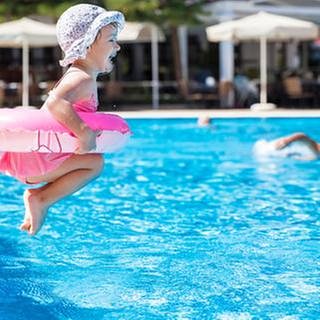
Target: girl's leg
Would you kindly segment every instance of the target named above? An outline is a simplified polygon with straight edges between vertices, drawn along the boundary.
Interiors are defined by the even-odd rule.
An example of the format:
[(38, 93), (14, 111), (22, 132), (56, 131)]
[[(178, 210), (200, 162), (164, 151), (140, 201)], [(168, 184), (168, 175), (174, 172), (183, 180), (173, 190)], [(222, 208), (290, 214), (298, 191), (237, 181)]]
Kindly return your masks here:
[(86, 154), (82, 155), (73, 155), (68, 159), (57, 169), (43, 176), (27, 178), (28, 182), (49, 182), (40, 188), (25, 190), (24, 199), (26, 210), (25, 219), (21, 227), (21, 229), (29, 232), (29, 234), (33, 235), (37, 233), (41, 227), (45, 219), (48, 208), (56, 202), (64, 197), (74, 193), (100, 174), (103, 168), (103, 157), (99, 154)]

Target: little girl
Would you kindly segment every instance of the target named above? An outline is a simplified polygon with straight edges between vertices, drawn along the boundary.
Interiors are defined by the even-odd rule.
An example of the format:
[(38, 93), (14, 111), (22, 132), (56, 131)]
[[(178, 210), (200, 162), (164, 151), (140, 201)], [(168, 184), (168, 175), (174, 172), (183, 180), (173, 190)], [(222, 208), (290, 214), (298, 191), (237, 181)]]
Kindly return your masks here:
[(78, 4), (65, 11), (57, 22), (57, 36), (59, 44), (65, 55), (64, 59), (60, 62), (61, 66), (70, 66), (66, 72), (50, 93), (42, 108), (47, 108), (53, 117), (66, 127), (70, 129), (78, 139), (78, 146), (76, 154), (32, 153), (19, 153), (7, 152), (3, 154), (0, 160), (0, 171), (8, 173), (25, 183), (30, 184), (46, 183), (40, 187), (26, 190), (24, 194), (25, 218), (20, 228), (34, 236), (40, 229), (45, 219), (49, 207), (64, 197), (77, 191), (99, 175), (103, 168), (104, 161), (101, 154), (87, 153), (96, 148), (96, 134), (77, 116), (77, 111), (96, 111), (98, 103), (97, 98), (97, 88), (96, 79), (98, 74), (104, 72), (112, 72), (112, 58), (116, 55), (120, 48), (116, 41), (117, 34), (124, 27), (124, 18), (121, 12), (107, 11), (98, 6), (86, 4)]

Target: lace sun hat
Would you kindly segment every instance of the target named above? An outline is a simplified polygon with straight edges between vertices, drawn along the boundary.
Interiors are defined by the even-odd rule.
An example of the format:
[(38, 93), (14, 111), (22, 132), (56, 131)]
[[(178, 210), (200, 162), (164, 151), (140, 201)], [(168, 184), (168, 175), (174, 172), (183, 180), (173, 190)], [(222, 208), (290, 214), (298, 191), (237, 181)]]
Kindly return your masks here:
[(60, 61), (60, 65), (64, 67), (72, 63), (78, 59), (83, 59), (86, 57), (87, 51), (90, 46), (94, 41), (100, 29), (109, 24), (113, 23), (117, 25), (117, 34), (123, 29), (125, 21), (123, 14), (117, 11), (108, 11), (96, 5), (84, 4), (80, 4), (71, 7), (62, 14), (59, 19), (56, 26), (58, 42), (64, 53), (64, 58)]

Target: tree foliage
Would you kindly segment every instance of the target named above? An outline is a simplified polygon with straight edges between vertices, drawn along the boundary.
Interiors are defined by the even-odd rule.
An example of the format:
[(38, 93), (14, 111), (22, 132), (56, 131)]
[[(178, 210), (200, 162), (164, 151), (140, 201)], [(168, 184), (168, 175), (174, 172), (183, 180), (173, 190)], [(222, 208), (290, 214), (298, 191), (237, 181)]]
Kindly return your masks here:
[(82, 1), (76, 0), (47, 0), (43, 1), (35, 0), (11, 0), (0, 3), (0, 18), (2, 21), (16, 19), (25, 16), (36, 14), (45, 15), (57, 18), (70, 6), (81, 3), (89, 3), (98, 5), (108, 9), (119, 10), (123, 12), (128, 20), (137, 21), (150, 21), (164, 27), (169, 26), (190, 25), (199, 23), (201, 15), (205, 15), (203, 8), (203, 4), (206, 0), (86, 0)]
[(72, 0), (47, 0), (43, 1), (35, 0), (10, 0), (0, 4), (0, 21), (7, 21), (20, 18), (25, 16), (34, 15), (40, 15), (52, 17), (55, 20), (68, 8), (73, 5), (83, 3), (89, 3), (98, 5), (104, 7), (104, 0), (86, 0), (82, 1)]
[(159, 26), (168, 27), (183, 25), (192, 25), (200, 23), (201, 16), (206, 15), (203, 8), (204, 0), (191, 1), (183, 0), (104, 0), (106, 8), (123, 11), (128, 20), (139, 21), (149, 21), (158, 24)]

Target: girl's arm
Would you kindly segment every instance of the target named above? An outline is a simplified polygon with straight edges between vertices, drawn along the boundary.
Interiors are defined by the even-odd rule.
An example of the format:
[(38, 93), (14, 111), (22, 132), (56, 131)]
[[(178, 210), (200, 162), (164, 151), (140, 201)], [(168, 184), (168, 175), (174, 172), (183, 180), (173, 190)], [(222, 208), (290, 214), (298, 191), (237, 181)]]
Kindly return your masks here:
[(71, 103), (64, 99), (57, 97), (51, 94), (47, 101), (47, 108), (55, 119), (72, 132), (79, 140), (79, 145), (76, 153), (86, 153), (96, 148), (96, 133), (89, 128), (80, 118), (74, 110)]
[[(96, 148), (96, 136), (97, 134), (86, 125), (74, 110), (72, 104), (69, 100), (73, 101), (76, 100), (74, 96), (74, 91), (72, 87), (65, 90), (55, 90), (55, 92), (50, 94), (46, 102), (46, 106), (49, 111), (55, 119), (72, 132), (79, 140), (79, 145), (76, 153), (86, 153)], [(78, 83), (77, 89), (81, 88), (86, 81), (82, 81), (83, 83)], [(87, 91), (88, 86), (86, 86)]]

